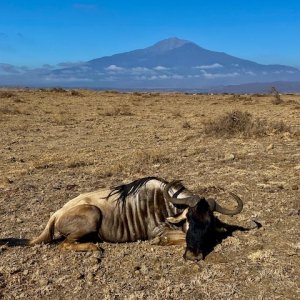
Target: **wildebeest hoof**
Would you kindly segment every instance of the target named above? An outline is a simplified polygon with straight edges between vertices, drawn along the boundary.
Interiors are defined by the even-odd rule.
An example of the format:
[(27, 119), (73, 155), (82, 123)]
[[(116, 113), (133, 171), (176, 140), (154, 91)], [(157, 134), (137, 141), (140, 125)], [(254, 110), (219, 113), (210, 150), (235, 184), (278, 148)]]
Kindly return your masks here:
[(162, 239), (158, 236), (156, 237), (150, 241), (150, 244), (153, 245), (159, 245), (161, 240)]

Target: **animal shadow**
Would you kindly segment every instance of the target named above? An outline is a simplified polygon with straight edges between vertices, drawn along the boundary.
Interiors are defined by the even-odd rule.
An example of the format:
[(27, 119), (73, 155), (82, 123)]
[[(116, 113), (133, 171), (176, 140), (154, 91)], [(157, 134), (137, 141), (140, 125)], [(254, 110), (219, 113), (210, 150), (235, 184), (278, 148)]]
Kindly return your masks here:
[(6, 238), (4, 239), (0, 239), (0, 245), (4, 245), (10, 247), (27, 246), (29, 241), (28, 239), (24, 239), (10, 238)]
[(247, 227), (243, 227), (241, 226), (228, 224), (223, 222), (217, 218), (215, 218), (216, 229), (217, 228), (226, 229), (224, 230), (216, 230), (214, 237), (210, 240), (203, 252), (204, 259), (208, 254), (212, 252), (217, 245), (222, 243), (222, 241), (231, 236), (235, 231), (239, 231), (246, 232), (251, 230), (258, 229), (262, 227), (262, 224), (254, 220), (251, 221), (254, 223), (253, 226)]

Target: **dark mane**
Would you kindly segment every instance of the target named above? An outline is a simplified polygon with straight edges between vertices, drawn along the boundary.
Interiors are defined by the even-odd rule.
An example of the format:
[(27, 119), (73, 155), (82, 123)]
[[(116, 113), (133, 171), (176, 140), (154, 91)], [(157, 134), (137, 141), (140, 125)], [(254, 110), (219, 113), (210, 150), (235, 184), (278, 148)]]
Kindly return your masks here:
[(111, 191), (106, 198), (107, 199), (112, 196), (118, 194), (118, 196), (117, 201), (121, 203), (125, 203), (127, 195), (128, 196), (134, 194), (139, 191), (140, 188), (145, 185), (148, 181), (153, 180), (158, 180), (164, 182), (166, 182), (160, 178), (156, 177), (146, 177), (134, 181), (130, 183), (126, 184), (124, 184), (111, 188)]

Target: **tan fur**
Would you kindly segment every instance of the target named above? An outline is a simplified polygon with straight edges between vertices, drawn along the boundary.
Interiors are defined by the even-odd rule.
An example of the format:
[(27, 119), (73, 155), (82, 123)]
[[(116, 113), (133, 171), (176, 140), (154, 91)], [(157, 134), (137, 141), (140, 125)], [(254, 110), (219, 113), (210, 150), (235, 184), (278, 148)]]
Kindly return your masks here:
[(186, 216), (188, 211), (188, 208), (186, 208), (182, 213), (177, 216), (173, 217), (171, 217), (165, 218), (169, 221), (168, 222), (175, 224), (179, 223), (184, 220), (186, 220)]
[(186, 245), (186, 236), (184, 232), (179, 230), (165, 230), (161, 235), (155, 238), (151, 241), (151, 244), (156, 245), (164, 246), (175, 245)]
[[(111, 190), (101, 190), (80, 195), (66, 203), (66, 204), (52, 215), (45, 228), (38, 237), (31, 240), (29, 244), (45, 243), (52, 242), (55, 230), (66, 238), (61, 248), (67, 250), (84, 251), (97, 250), (95, 245), (90, 243), (85, 243), (77, 244), (87, 237), (94, 235), (103, 241), (112, 242), (130, 242), (140, 240), (150, 240), (158, 236), (162, 239), (158, 244), (165, 245), (185, 244), (185, 232), (172, 229), (166, 223), (166, 219), (175, 220), (185, 218), (186, 212), (178, 209), (163, 198), (163, 183), (155, 179), (149, 181), (145, 186), (141, 187), (138, 193), (128, 196), (124, 205), (118, 203), (118, 193), (114, 194), (107, 198)], [(183, 191), (179, 197), (186, 197), (190, 195), (188, 191)], [(170, 191), (174, 194), (180, 186)], [(181, 215), (181, 217), (173, 217), (177, 215)], [(162, 228), (167, 225), (166, 229)]]
[(65, 242), (61, 244), (61, 249), (70, 251), (69, 250), (81, 252), (88, 251), (99, 251), (99, 249), (97, 245), (93, 243), (73, 243)]

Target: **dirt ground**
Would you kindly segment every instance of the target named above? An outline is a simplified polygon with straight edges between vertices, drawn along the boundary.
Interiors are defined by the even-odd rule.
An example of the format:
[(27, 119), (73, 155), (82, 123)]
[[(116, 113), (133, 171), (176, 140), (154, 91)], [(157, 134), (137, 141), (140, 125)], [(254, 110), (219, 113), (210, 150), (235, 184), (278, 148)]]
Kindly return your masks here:
[[(18, 90), (0, 91), (0, 277), (0, 298), (7, 299), (288, 299), (300, 299), (300, 196), (300, 95), (282, 95), (280, 101), (275, 101), (273, 96), (253, 95), (197, 95), (173, 93), (119, 93), (111, 91), (101, 92), (92, 91), (34, 90)], [(247, 227), (254, 220), (260, 222), (263, 227), (247, 232), (237, 231), (217, 245), (205, 260), (197, 263), (182, 259), (184, 248), (176, 246), (163, 247), (151, 245), (148, 241), (124, 244), (100, 244), (104, 251), (98, 253), (62, 252), (57, 244), (29, 246), (17, 245), (24, 239), (37, 236), (44, 227), (50, 215), (70, 199), (82, 193), (130, 181), (145, 176), (159, 176), (167, 180), (182, 179), (187, 187), (196, 192), (207, 186), (221, 186), (238, 194), (245, 203), (243, 212), (235, 217), (218, 216), (223, 222)], [(233, 110), (248, 112), (254, 117), (273, 122), (283, 121), (290, 128), (279, 133), (271, 129), (266, 136), (217, 136), (205, 134), (205, 124)], [(223, 206), (227, 200), (219, 197)]]

